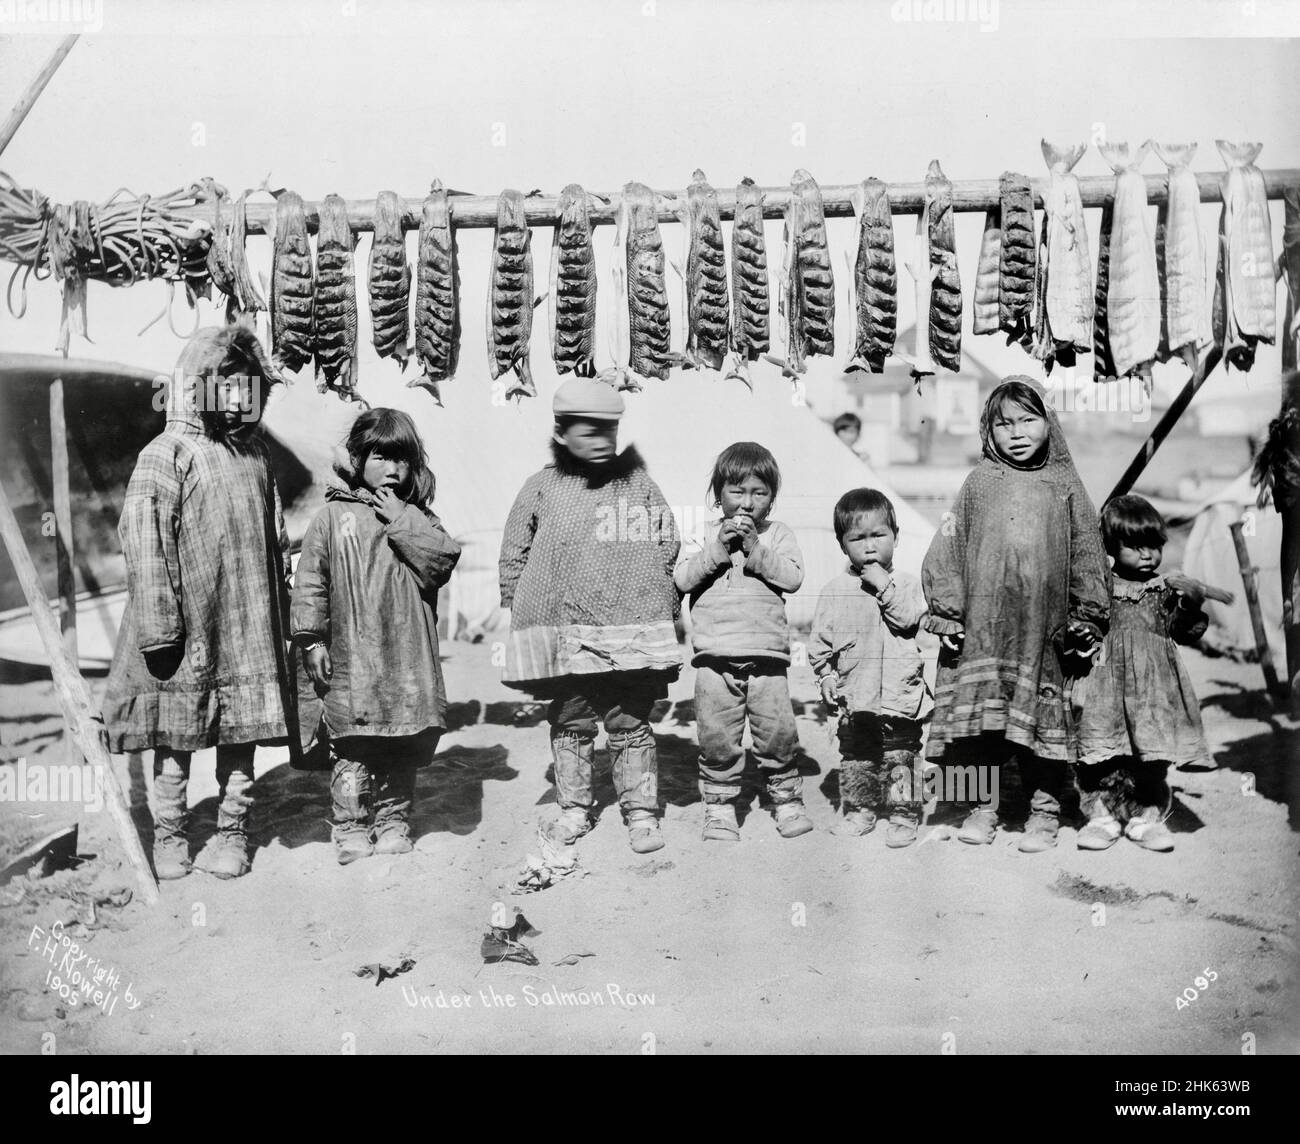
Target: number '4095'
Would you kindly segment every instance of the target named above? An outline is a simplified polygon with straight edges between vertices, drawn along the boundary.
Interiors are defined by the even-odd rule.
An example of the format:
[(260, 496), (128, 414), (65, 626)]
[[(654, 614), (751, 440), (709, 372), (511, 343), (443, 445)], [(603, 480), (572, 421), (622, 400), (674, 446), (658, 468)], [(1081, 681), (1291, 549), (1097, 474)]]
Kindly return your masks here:
[(1176, 1009), (1181, 1010), (1199, 997), (1200, 992), (1205, 991), (1210, 983), (1218, 979), (1218, 975), (1216, 971), (1206, 968), (1201, 975), (1195, 978), (1192, 986), (1187, 987), (1183, 992), (1176, 997)]

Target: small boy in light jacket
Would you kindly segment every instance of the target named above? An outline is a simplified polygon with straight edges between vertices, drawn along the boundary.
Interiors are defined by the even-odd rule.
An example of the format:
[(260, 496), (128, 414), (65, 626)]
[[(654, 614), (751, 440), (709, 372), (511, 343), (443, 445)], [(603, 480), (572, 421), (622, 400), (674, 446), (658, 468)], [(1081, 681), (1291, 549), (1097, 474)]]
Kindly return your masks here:
[(889, 499), (877, 490), (859, 487), (843, 495), (834, 508), (834, 531), (851, 567), (824, 585), (815, 611), (808, 659), (818, 678), (825, 703), (839, 714), (841, 821), (835, 833), (863, 836), (875, 828), (878, 811), (890, 813), (886, 844), (897, 849), (916, 842), (922, 802), (916, 777), (924, 723), (934, 706), (916, 637), (927, 608), (918, 579), (892, 567), (898, 529), (895, 509)]
[(792, 529), (768, 517), (780, 487), (780, 471), (771, 452), (755, 442), (737, 442), (717, 457), (709, 485), (712, 500), (722, 517), (708, 526), (697, 543), (684, 547), (674, 577), (678, 590), (689, 597), (696, 672), (695, 704), (700, 752), (700, 788), (705, 810), (704, 840), (740, 841), (736, 809), (745, 762), (742, 738), (748, 718), (756, 760), (764, 773), (777, 827), (782, 837), (793, 838), (814, 829), (802, 802), (802, 780), (794, 760), (799, 742), (786, 679), (791, 651), (784, 596), (801, 587), (804, 563)]

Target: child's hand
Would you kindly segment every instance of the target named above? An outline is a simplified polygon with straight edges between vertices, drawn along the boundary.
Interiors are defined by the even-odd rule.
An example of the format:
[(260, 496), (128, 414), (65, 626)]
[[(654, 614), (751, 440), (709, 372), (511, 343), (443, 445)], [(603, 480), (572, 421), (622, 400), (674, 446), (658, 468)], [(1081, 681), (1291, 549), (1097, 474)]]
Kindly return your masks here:
[(374, 509), (379, 520), (385, 524), (392, 523), (403, 510), (406, 503), (393, 492), (391, 488), (386, 487), (376, 490), (373, 494)]
[(1165, 576), (1165, 582), (1178, 593), (1192, 604), (1199, 607), (1206, 599), (1205, 586), (1198, 581), (1180, 572), (1173, 572)]
[(887, 587), (891, 579), (891, 574), (879, 563), (872, 561), (863, 565), (859, 574), (861, 581), (871, 589), (877, 595)]
[(726, 518), (722, 523), (718, 535), (718, 541), (725, 547), (729, 549), (740, 540), (740, 534), (734, 518)]
[(1083, 621), (1073, 620), (1067, 623), (1065, 646), (1067, 653), (1086, 660), (1097, 654), (1101, 647), (1101, 640), (1099, 634), (1094, 626)]
[(327, 690), (332, 676), (332, 664), (327, 647), (323, 644), (319, 644), (304, 652), (304, 667), (309, 677), (319, 692)]
[(837, 710), (843, 701), (839, 688), (839, 681), (836, 673), (832, 672), (821, 678), (820, 685), (822, 700), (831, 711)]
[(964, 631), (948, 634), (940, 635), (939, 640), (942, 648), (953, 654), (960, 654), (963, 648), (965, 636)]
[(758, 529), (751, 517), (743, 514), (739, 514), (732, 519), (736, 525), (737, 532), (740, 538), (742, 550), (748, 555), (752, 553), (758, 542)]

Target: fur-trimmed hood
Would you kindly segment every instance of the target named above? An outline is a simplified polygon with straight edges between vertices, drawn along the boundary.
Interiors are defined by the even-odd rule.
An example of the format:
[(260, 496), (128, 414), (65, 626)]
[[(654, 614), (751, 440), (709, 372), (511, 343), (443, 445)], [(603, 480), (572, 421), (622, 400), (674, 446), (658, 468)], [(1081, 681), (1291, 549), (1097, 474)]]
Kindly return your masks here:
[(612, 481), (646, 469), (644, 460), (635, 445), (630, 445), (605, 464), (591, 465), (577, 460), (567, 449), (552, 438), (550, 444), (554, 467), (563, 475), (584, 477), (590, 487), (599, 487)]

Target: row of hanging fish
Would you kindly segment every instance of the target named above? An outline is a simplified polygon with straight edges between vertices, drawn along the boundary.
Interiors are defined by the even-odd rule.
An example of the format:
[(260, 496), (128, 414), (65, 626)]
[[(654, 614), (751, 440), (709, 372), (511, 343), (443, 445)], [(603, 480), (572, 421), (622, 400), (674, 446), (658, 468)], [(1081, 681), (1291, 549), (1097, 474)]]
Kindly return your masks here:
[[(987, 212), (973, 289), (974, 333), (1002, 334), (1041, 360), (1048, 371), (1091, 350), (1097, 379), (1149, 375), (1152, 362), (1181, 358), (1194, 368), (1200, 350), (1213, 340), (1235, 368), (1249, 369), (1258, 343), (1275, 340), (1272, 238), (1257, 144), (1217, 144), (1226, 163), (1213, 304), (1208, 293), (1193, 144), (1099, 145), (1115, 176), (1115, 193), (1104, 209), (1095, 279), (1075, 166), (1087, 148), (1042, 143), (1049, 174), (1041, 225), (1036, 229), (1030, 179), (1012, 171), (1000, 176), (997, 203)], [(717, 192), (697, 169), (683, 197), (662, 195), (637, 182), (625, 185), (615, 213), (613, 354), (622, 386), (634, 389), (676, 367), (716, 369), (750, 384), (749, 367), (762, 357), (797, 379), (811, 357), (833, 355), (836, 296), (821, 190), (807, 170), (794, 172), (783, 218), (781, 267), (774, 287), (769, 283), (762, 190), (747, 178), (737, 188), (728, 259)], [(850, 263), (855, 339), (844, 369), (879, 373), (893, 353), (910, 362), (915, 377), (960, 368), (963, 301), (955, 245), (952, 186), (936, 160), (929, 165), (908, 268), (916, 290), (916, 343), (906, 351), (896, 350), (898, 278), (893, 221), (887, 185), (869, 178), (853, 189), (857, 255)], [(561, 192), (553, 233), (548, 288), (539, 299), (525, 195), (509, 189), (499, 196), (487, 304), (487, 348), (491, 377), (510, 376), (507, 397), (535, 395), (529, 353), (535, 307), (550, 297), (550, 348), (557, 372), (592, 377), (597, 371), (597, 269), (590, 212), (609, 203), (572, 183)], [(421, 374), (411, 382), (441, 400), (441, 387), (456, 374), (461, 341), (460, 274), (449, 192), (435, 181), (422, 205), (416, 266), (408, 265), (401, 199), (389, 190), (378, 195), (367, 277), (373, 341), (378, 356), (417, 362)], [(273, 359), (291, 372), (313, 362), (320, 387), (356, 400), (357, 330), (353, 233), (342, 198), (332, 194), (321, 203), (314, 257), (303, 202), (297, 193), (277, 193), (270, 305)], [(232, 204), (224, 189), (208, 181), (214, 238), (206, 266), (212, 282), (228, 297), (228, 316), (247, 320), (266, 307), (244, 257), (247, 191)], [(680, 264), (686, 322), (684, 353), (671, 350), (666, 254), (658, 218), (666, 211), (682, 222), (684, 247)], [(1142, 164), (1152, 149), (1169, 169), (1169, 192), (1152, 229)], [(770, 332), (770, 291), (777, 292), (778, 340)], [(407, 311), (412, 282), (416, 286), (413, 329)]]

